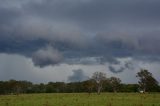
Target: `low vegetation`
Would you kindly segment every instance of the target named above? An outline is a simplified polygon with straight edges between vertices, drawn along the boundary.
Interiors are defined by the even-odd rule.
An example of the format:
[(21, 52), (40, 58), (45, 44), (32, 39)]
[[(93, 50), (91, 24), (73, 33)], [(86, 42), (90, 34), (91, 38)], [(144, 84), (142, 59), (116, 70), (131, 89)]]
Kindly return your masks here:
[(101, 95), (97, 95), (96, 93), (87, 94), (89, 93), (51, 93), (49, 94), (32, 94), (14, 95), (1, 95), (0, 98), (0, 106), (160, 106), (160, 94), (156, 93), (149, 94), (131, 93), (101, 93)]

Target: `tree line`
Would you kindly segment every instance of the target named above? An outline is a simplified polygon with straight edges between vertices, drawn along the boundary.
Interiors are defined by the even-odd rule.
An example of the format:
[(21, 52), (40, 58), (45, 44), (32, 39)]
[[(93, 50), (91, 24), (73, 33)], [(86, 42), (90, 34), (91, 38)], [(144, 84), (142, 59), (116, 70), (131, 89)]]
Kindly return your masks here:
[(138, 92), (141, 90), (143, 90), (145, 92), (160, 92), (160, 87), (158, 83), (154, 77), (153, 78), (152, 73), (148, 72), (148, 70), (142, 69), (141, 71), (137, 73), (137, 77), (139, 80), (138, 84), (125, 84), (120, 82), (122, 81), (118, 78), (114, 77), (106, 78), (106, 74), (101, 72), (97, 72), (93, 73), (92, 78), (89, 79), (85, 81), (77, 82), (71, 82), (67, 83), (63, 82), (49, 82), (46, 84), (42, 83), (38, 84), (33, 84), (32, 82), (26, 81), (8, 80), (10, 81), (0, 81), (0, 94), (11, 94), (30, 93), (72, 93), (89, 92), (87, 93), (97, 92), (97, 94), (100, 94), (102, 92)]

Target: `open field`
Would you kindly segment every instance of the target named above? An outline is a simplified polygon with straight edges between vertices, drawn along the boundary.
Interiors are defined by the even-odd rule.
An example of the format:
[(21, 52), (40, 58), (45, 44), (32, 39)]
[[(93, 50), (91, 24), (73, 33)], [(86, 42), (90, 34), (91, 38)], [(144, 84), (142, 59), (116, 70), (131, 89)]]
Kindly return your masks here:
[(101, 95), (93, 94), (90, 95), (86, 93), (55, 93), (53, 94), (32, 94), (14, 95), (1, 95), (0, 98), (0, 106), (160, 106), (160, 94), (156, 93), (152, 94), (147, 94), (129, 93), (102, 93)]

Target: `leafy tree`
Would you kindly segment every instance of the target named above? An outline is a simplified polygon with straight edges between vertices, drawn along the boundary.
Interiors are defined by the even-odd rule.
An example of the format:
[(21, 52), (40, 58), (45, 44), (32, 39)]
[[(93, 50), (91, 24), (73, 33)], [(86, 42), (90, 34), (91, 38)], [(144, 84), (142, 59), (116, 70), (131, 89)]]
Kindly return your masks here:
[(106, 79), (103, 84), (103, 90), (106, 92), (113, 92), (112, 87), (110, 83), (110, 78), (106, 78)]
[(138, 81), (140, 89), (144, 91), (144, 92), (149, 91), (156, 91), (158, 88), (158, 82), (152, 75), (152, 73), (148, 72), (149, 71), (145, 69), (141, 69), (141, 71), (137, 73), (137, 76), (135, 76), (139, 78), (139, 81)]
[(91, 78), (90, 80), (84, 81), (83, 84), (84, 88), (88, 90), (86, 91), (90, 94), (91, 93), (93, 89), (95, 84), (94, 85), (95, 80), (94, 82)]
[(120, 79), (115, 77), (111, 77), (109, 80), (111, 86), (114, 92), (117, 92), (119, 90), (121, 81)]
[(103, 84), (106, 78), (106, 74), (102, 72), (97, 72), (93, 73), (92, 79), (96, 82), (97, 94), (101, 94), (100, 93), (103, 87)]

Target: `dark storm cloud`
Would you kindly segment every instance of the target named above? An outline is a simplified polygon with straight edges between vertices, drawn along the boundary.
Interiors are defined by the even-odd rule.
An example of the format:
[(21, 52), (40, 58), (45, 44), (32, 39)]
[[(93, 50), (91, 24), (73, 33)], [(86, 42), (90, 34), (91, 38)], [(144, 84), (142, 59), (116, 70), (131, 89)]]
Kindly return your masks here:
[[(96, 24), (103, 23), (105, 24), (113, 20), (118, 21), (118, 20), (125, 21), (129, 20), (138, 21), (145, 21), (145, 19), (156, 19), (158, 20), (160, 16), (159, 14), (157, 14), (160, 8), (159, 5), (159, 1), (155, 0), (149, 1), (151, 0), (137, 0), (133, 1), (129, 0), (120, 0), (122, 1), (114, 0), (98, 0), (100, 1), (95, 0), (81, 1), (75, 0), (71, 0), (67, 1), (63, 0), (59, 1), (55, 0), (49, 1), (51, 0), (46, 0), (39, 3), (35, 2), (30, 2), (30, 3), (26, 5), (25, 9), (28, 10), (28, 13), (34, 13), (35, 15), (47, 18), (52, 18), (60, 20), (62, 19), (63, 20), (67, 19), (68, 20), (73, 20), (77, 22), (81, 22), (83, 23), (81, 24), (86, 24), (82, 22), (85, 22), (92, 24), (92, 23)], [(100, 22), (95, 22), (98, 20)], [(156, 20), (152, 20), (150, 21), (154, 21)]]
[(3, 24), (4, 25), (12, 23), (12, 21), (13, 21), (19, 16), (20, 16), (19, 12), (15, 10), (5, 9), (7, 8), (1, 8), (0, 6), (0, 17), (1, 15), (0, 21), (1, 29)]
[(74, 82), (87, 80), (89, 77), (85, 75), (82, 69), (76, 69), (78, 70), (73, 70), (73, 75), (70, 76), (69, 75), (68, 80)]
[[(160, 8), (160, 0), (120, 0), (122, 1), (115, 0), (70, 0), (27, 0), (19, 2), (19, 0), (11, 1), (5, 0), (7, 1), (0, 1), (0, 52), (7, 53), (15, 53), (31, 57), (35, 65), (42, 67), (49, 65), (53, 65), (65, 62), (75, 64), (86, 64), (105, 63), (107, 60), (111, 63), (115, 63), (117, 62), (115, 58), (120, 57), (141, 57), (142, 55), (148, 57), (159, 57), (160, 50), (157, 46), (160, 40), (160, 20), (159, 22), (160, 14), (159, 12)], [(49, 49), (46, 45), (50, 45)], [(110, 67), (111, 71), (114, 69)], [(121, 67), (120, 71), (124, 69)]]

